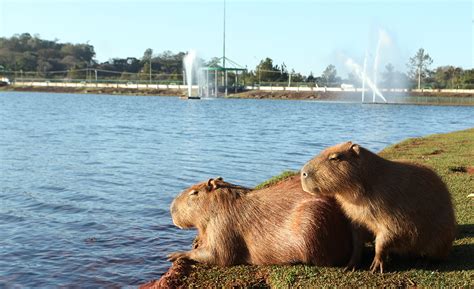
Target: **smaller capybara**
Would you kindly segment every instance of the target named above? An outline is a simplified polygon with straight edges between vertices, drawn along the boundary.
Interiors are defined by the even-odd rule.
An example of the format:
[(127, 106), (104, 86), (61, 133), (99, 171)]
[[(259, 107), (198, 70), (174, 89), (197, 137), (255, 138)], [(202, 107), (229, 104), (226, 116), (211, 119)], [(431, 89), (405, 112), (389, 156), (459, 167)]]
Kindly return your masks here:
[(325, 197), (321, 198), (310, 195), (302, 190), (300, 176), (293, 176), (264, 189), (252, 190), (223, 181), (222, 178), (210, 179), (206, 182), (199, 183), (185, 190), (175, 198), (171, 205), (171, 213), (174, 224), (181, 229), (198, 228), (198, 244), (192, 250), (185, 252), (177, 252), (167, 255), (170, 261), (185, 258), (204, 263), (225, 266), (239, 264), (252, 264), (256, 265), (273, 264), (290, 264), (299, 263), (329, 266), (344, 265), (351, 256), (352, 244), (350, 223), (334, 199)]
[[(446, 186), (438, 175), (430, 169), (421, 165), (407, 162), (387, 160), (356, 144), (348, 142), (328, 148), (304, 165), (301, 171), (302, 188), (307, 192), (319, 195), (334, 196), (350, 219), (357, 224), (367, 228), (375, 237), (375, 255), (371, 267), (372, 272), (379, 270), (383, 274), (384, 266), (383, 261), (385, 256), (391, 252), (398, 254), (414, 256), (424, 256), (435, 259), (443, 259), (447, 257), (455, 237), (456, 222), (450, 194)], [(350, 262), (357, 262), (353, 257)]]

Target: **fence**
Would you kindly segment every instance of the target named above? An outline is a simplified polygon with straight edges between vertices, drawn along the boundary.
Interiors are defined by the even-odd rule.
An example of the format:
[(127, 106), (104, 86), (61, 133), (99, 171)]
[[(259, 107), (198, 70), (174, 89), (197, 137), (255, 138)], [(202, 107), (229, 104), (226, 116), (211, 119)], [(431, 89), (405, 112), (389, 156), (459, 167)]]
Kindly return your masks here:
[[(0, 72), (0, 76), (7, 77), (13, 85), (23, 86), (52, 87), (87, 87), (110, 88), (160, 89), (187, 89), (187, 85), (183, 84), (182, 74), (151, 74), (151, 78), (143, 79), (143, 73), (128, 73), (134, 75), (128, 79), (102, 77), (100, 73), (111, 73), (110, 71), (93, 69), (84, 69), (86, 78), (76, 79), (65, 77), (68, 71), (53, 72), (49, 72), (50, 77), (39, 76), (37, 72), (5, 71)], [(319, 87), (313, 83), (301, 82), (288, 83), (284, 82), (262, 82), (249, 85), (244, 85), (245, 89), (250, 90), (277, 91), (303, 91), (336, 92), (362, 92), (362, 88), (350, 87)], [(410, 91), (415, 92), (435, 93), (438, 92), (445, 93), (474, 94), (474, 89), (418, 89), (396, 88), (387, 89), (385, 88), (380, 88), (380, 92), (390, 92), (401, 93)], [(198, 85), (192, 85), (192, 89), (199, 89)], [(367, 87), (364, 91), (371, 91)]]

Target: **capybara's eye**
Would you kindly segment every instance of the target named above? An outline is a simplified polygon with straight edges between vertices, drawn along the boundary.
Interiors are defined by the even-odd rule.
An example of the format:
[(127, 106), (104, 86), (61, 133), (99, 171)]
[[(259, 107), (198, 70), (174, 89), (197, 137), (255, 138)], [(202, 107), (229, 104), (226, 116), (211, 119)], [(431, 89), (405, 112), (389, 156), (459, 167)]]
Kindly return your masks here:
[(193, 190), (189, 192), (189, 195), (197, 195), (198, 194), (198, 190)]

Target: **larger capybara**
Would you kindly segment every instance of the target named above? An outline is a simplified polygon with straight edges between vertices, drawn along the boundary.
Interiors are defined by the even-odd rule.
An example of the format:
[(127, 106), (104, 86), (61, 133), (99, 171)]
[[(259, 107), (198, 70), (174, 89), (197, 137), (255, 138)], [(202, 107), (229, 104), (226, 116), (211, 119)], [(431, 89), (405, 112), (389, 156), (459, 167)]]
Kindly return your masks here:
[(300, 263), (327, 266), (344, 265), (351, 256), (352, 244), (350, 223), (333, 198), (319, 198), (302, 191), (300, 176), (293, 176), (274, 185), (260, 190), (252, 190), (228, 183), (219, 178), (197, 184), (185, 190), (174, 199), (171, 206), (171, 213), (174, 224), (182, 229), (198, 228), (198, 245), (192, 251), (171, 253), (168, 257), (171, 262), (181, 257), (204, 263), (225, 266), (239, 264), (289, 264)]
[[(375, 255), (371, 267), (372, 272), (384, 270), (383, 259), (389, 252), (408, 255), (424, 256), (436, 259), (442, 259), (446, 258), (452, 246), (456, 230), (456, 222), (450, 194), (446, 186), (438, 175), (430, 169), (421, 165), (407, 162), (387, 160), (351, 142), (347, 142), (328, 148), (307, 163), (301, 170), (302, 187), (306, 192), (319, 195), (334, 196), (352, 221), (365, 227), (375, 235)], [(355, 259), (350, 259), (352, 263), (357, 263)]]

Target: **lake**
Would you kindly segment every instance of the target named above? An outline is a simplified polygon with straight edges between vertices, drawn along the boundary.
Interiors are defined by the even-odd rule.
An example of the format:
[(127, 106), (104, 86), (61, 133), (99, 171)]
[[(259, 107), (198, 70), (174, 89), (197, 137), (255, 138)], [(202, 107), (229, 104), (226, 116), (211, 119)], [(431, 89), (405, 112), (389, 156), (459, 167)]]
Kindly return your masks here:
[(188, 250), (196, 231), (182, 231), (173, 226), (169, 213), (169, 206), (174, 196), (187, 187), (211, 177), (222, 176), (225, 180), (246, 186), (253, 186), (284, 170), (296, 170), (325, 147), (350, 140), (376, 151), (407, 138), (474, 127), (474, 107), (395, 105), (382, 105), (338, 102), (221, 99), (203, 100), (181, 100), (175, 97), (152, 97), (0, 92), (0, 287), (16, 285), (23, 287), (66, 286), (78, 285), (84, 287), (136, 285), (159, 277), (169, 266), (165, 256), (174, 250)]

